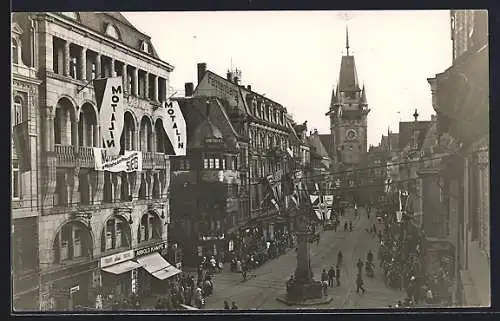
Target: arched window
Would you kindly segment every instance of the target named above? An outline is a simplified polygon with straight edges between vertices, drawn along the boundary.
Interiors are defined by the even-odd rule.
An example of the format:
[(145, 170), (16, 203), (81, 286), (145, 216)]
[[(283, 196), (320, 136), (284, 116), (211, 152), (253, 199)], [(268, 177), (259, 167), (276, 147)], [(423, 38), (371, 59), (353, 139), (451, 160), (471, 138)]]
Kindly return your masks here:
[(131, 233), (129, 224), (124, 218), (117, 216), (113, 216), (107, 220), (104, 228), (102, 233), (101, 242), (101, 251), (105, 251), (113, 249), (130, 248), (131, 244)]
[(13, 109), (14, 115), (13, 116), (14, 125), (16, 125), (22, 122), (23, 120), (22, 109), (23, 103), (21, 98), (19, 97), (15, 97), (14, 100)]
[(88, 228), (80, 222), (69, 222), (60, 229), (55, 238), (53, 247), (54, 253), (54, 262), (59, 263), (91, 256), (92, 247), (92, 239)]
[(120, 40), (120, 34), (118, 30), (115, 26), (111, 24), (107, 24), (106, 29), (105, 31), (106, 35), (110, 36), (110, 37), (115, 39)]
[(138, 235), (138, 243), (144, 242), (155, 239), (161, 239), (161, 226), (162, 228), (161, 222), (159, 218), (156, 214), (152, 213), (147, 213), (142, 216), (139, 226)]
[(19, 62), (19, 50), (18, 43), (16, 39), (12, 38), (11, 47), (12, 45), (12, 61), (14, 64), (18, 64)]

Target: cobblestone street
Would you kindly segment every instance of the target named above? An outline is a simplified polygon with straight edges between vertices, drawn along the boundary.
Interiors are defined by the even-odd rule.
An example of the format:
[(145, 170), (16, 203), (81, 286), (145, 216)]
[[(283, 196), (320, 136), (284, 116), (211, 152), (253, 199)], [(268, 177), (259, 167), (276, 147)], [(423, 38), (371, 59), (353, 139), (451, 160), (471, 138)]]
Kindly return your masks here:
[[(404, 293), (386, 288), (380, 270), (376, 267), (376, 276), (372, 279), (364, 277), (366, 294), (357, 294), (355, 290), (355, 282), (356, 270), (355, 263), (360, 257), (364, 262), (369, 249), (376, 255), (378, 248), (378, 241), (364, 230), (376, 222), (372, 214), (369, 220), (364, 209), (360, 209), (360, 217), (354, 220), (352, 211), (347, 211), (346, 215), (341, 219), (341, 226), (345, 220), (353, 220), (353, 232), (344, 232), (341, 228), (336, 232), (330, 230), (322, 232), (319, 247), (315, 243), (311, 243), (311, 265), (315, 279), (319, 280), (322, 270), (327, 268), (336, 263), (338, 250), (342, 251), (344, 255), (344, 265), (341, 270), (341, 286), (328, 289), (329, 293), (333, 298), (333, 302), (328, 305), (312, 306), (308, 308), (381, 308), (393, 305), (404, 298)], [(267, 263), (250, 273), (247, 281), (243, 282), (240, 274), (228, 272), (219, 273), (215, 275), (215, 294), (208, 298), (205, 309), (222, 309), (224, 301), (235, 301), (240, 309), (289, 309), (294, 307), (287, 306), (277, 301), (276, 297), (285, 293), (285, 284), (296, 267), (296, 254), (293, 249), (278, 258)]]

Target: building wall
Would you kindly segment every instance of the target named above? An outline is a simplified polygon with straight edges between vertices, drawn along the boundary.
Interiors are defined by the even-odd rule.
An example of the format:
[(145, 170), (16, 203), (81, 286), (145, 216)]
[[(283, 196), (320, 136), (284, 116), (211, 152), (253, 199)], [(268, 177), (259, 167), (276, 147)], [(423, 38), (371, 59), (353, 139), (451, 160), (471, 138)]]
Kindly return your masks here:
[[(147, 53), (141, 51), (137, 42), (137, 48), (132, 48), (123, 41), (113, 39), (74, 20), (63, 17), (57, 13), (20, 13), (13, 16), (29, 32), (21, 41), (29, 50), (22, 51), (20, 60), (25, 61), (27, 65), (13, 63), (14, 86), (13, 99), (17, 96), (25, 97), (25, 106), (29, 112), (32, 170), (21, 175), (23, 197), (19, 201), (13, 200), (13, 214), (15, 218), (40, 215), (37, 225), (37, 258), (42, 279), (52, 272), (62, 273), (68, 279), (80, 277), (70, 273), (81, 265), (97, 266), (99, 257), (125, 250), (123, 249), (101, 251), (101, 238), (106, 220), (114, 215), (121, 216), (125, 222), (132, 218), (130, 248), (140, 247), (148, 242), (138, 244), (138, 232), (141, 216), (148, 212), (155, 212), (161, 232), (160, 239), (150, 240), (148, 244), (168, 239), (167, 226), (169, 219), (169, 210), (166, 198), (170, 178), (168, 158), (161, 152), (157, 152), (156, 139), (162, 133), (156, 133), (154, 111), (167, 96), (170, 73), (173, 67)], [(91, 56), (96, 54), (102, 56), (103, 77), (129, 75), (133, 78), (133, 68), (146, 72), (150, 81), (150, 99), (136, 94), (135, 88), (142, 84), (135, 78), (137, 85), (127, 84), (128, 77), (124, 77), (125, 109), (132, 117), (132, 123), (126, 123), (134, 128), (132, 135), (135, 150), (140, 150), (141, 134), (141, 121), (145, 116), (151, 123), (150, 149), (143, 149), (143, 172), (127, 175), (128, 183), (117, 175), (112, 175), (113, 200), (103, 200), (104, 172), (95, 172), (92, 148), (88, 143), (78, 147), (78, 129), (81, 112), (88, 105), (97, 119), (96, 101), (91, 81)], [(59, 264), (55, 262), (54, 240), (64, 224), (80, 222), (92, 236), (92, 255), (88, 258), (69, 261)], [(57, 173), (64, 173), (68, 204), (62, 206), (56, 204)], [(56, 145), (54, 132), (57, 110), (62, 108), (68, 108), (66, 113), (61, 113), (61, 143)], [(133, 203), (120, 197), (121, 190), (128, 184), (128, 194), (137, 200), (141, 183), (143, 183), (144, 199)], [(76, 75), (67, 72), (70, 62), (68, 56), (79, 58)], [(83, 204), (80, 197), (86, 187), (89, 191), (89, 205)], [(114, 21), (124, 37), (133, 30)], [(94, 146), (100, 146), (99, 129), (97, 125), (92, 133), (96, 142)], [(105, 21), (99, 21), (105, 14), (85, 13), (96, 15), (96, 23), (104, 26)], [(86, 174), (89, 180), (87, 185), (82, 185), (82, 179)], [(40, 302), (40, 306), (48, 308), (47, 302)], [(64, 48), (63, 43), (69, 46), (69, 54)], [(44, 293), (48, 285), (43, 283)], [(59, 292), (65, 289), (54, 289)]]

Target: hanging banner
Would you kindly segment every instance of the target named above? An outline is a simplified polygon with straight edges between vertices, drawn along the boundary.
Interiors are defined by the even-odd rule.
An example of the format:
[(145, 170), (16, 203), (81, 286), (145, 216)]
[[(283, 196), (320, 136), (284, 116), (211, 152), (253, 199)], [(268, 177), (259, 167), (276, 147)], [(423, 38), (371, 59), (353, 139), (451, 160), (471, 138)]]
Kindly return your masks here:
[(332, 195), (325, 195), (323, 196), (324, 202), (325, 202), (327, 206), (332, 206), (334, 201), (334, 196)]
[(101, 131), (101, 135), (104, 147), (107, 151), (107, 156), (115, 156), (120, 154), (120, 141), (124, 125), (123, 89), (122, 84), (122, 77), (113, 77), (111, 78), (97, 79), (93, 81), (99, 116), (99, 120)]
[(131, 172), (142, 171), (142, 151), (125, 151), (124, 155), (112, 156), (107, 155), (107, 150), (103, 148), (93, 148), (94, 157), (95, 163), (95, 170), (99, 171), (120, 172)]
[(177, 101), (168, 101), (163, 104), (163, 106), (155, 110), (156, 116), (162, 119), (163, 126), (166, 133), (171, 143), (174, 150), (174, 154), (177, 156), (186, 156), (187, 139), (186, 128), (186, 123), (178, 103)]
[(13, 136), (12, 136), (17, 156), (19, 160), (19, 167), (20, 171), (27, 171), (31, 170), (30, 140), (29, 133), (29, 125), (27, 120), (23, 122), (18, 124), (13, 127)]

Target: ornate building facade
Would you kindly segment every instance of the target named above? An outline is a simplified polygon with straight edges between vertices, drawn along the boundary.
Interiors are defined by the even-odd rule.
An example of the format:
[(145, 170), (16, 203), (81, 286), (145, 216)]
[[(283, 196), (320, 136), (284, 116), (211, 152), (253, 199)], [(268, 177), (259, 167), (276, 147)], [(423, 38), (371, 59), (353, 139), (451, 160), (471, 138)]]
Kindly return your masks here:
[[(20, 199), (23, 208), (31, 208), (37, 217), (38, 262), (40, 293), (39, 310), (73, 309), (78, 306), (95, 306), (96, 297), (112, 291), (117, 295), (127, 295), (133, 292), (150, 293), (158, 280), (130, 259), (137, 259), (146, 253), (161, 252), (166, 241), (169, 210), (166, 204), (170, 170), (168, 156), (170, 145), (160, 119), (153, 114), (166, 99), (172, 66), (159, 58), (148, 36), (140, 32), (119, 13), (65, 12), (48, 13), (17, 13), (13, 15), (14, 22), (20, 27), (16, 32), (23, 30), (23, 49), (12, 47), (20, 53), (12, 62), (15, 69), (22, 58), (28, 66), (27, 72), (36, 71), (38, 97), (31, 96), (31, 114), (40, 123), (36, 126), (32, 125), (32, 158), (36, 176), (31, 186), (36, 190), (27, 203)], [(91, 80), (121, 75), (123, 82), (125, 105), (124, 129), (121, 139), (122, 150), (143, 151), (143, 171), (129, 173), (114, 173), (94, 170), (93, 147), (101, 147), (97, 103)], [(116, 269), (111, 262), (126, 264), (128, 268)], [(19, 100), (19, 95), (13, 97), (15, 109)], [(22, 180), (28, 180), (29, 172), (21, 175)]]
[(455, 247), (454, 259), (455, 267), (452, 277), (455, 284), (453, 296), (456, 304), (466, 306), (487, 306), (491, 305), (490, 261), (491, 257), (490, 246), (490, 205), (489, 125), (489, 60), (488, 15), (486, 10), (451, 10), (451, 33), (453, 45), (453, 63), (450, 68), (428, 80), (431, 87), (433, 107), (437, 114), (439, 147), (444, 156), (440, 168), (441, 181), (445, 202), (445, 211), (451, 238)]

